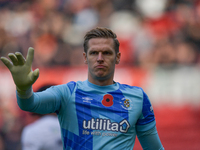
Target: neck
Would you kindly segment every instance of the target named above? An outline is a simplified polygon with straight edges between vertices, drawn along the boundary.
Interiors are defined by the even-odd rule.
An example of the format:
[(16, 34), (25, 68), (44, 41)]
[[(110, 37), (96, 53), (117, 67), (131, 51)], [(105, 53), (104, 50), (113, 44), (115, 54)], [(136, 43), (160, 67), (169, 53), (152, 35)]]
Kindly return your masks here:
[(96, 85), (103, 86), (111, 85), (114, 84), (113, 78), (112, 80), (96, 80), (88, 78), (88, 81)]

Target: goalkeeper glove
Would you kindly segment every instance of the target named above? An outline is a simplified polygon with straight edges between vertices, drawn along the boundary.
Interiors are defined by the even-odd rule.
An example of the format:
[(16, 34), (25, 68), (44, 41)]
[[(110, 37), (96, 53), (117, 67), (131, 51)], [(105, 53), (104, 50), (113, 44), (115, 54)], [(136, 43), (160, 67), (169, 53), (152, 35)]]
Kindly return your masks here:
[(32, 94), (32, 85), (37, 79), (39, 75), (39, 69), (32, 71), (32, 64), (34, 56), (34, 49), (30, 47), (28, 50), (28, 53), (26, 59), (23, 56), (20, 52), (16, 52), (15, 54), (11, 53), (7, 54), (10, 59), (9, 61), (6, 57), (1, 57), (1, 60), (6, 66), (10, 71), (12, 75), (13, 79), (17, 89), (18, 94), (21, 98), (23, 97), (27, 98), (31, 96)]

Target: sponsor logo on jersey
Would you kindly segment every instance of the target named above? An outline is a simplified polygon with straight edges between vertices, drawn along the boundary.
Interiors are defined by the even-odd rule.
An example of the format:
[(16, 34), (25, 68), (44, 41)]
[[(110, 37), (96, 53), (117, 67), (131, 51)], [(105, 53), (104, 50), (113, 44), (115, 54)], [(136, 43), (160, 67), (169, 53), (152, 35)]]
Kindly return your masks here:
[(129, 122), (125, 119), (118, 123), (119, 122), (111, 122), (111, 120), (109, 119), (101, 119), (97, 118), (96, 121), (93, 117), (91, 120), (83, 120), (83, 129), (88, 130), (86, 129), (90, 130), (88, 129), (97, 130), (110, 131), (117, 132), (126, 133), (130, 127), (130, 126)]
[(120, 102), (122, 108), (127, 109), (125, 110), (130, 110), (132, 107), (132, 101), (131, 100), (126, 98), (122, 98)]
[(150, 106), (150, 110), (153, 114), (153, 108), (154, 107)]
[(92, 103), (90, 102), (94, 99), (87, 97), (82, 97), (83, 101), (83, 102), (88, 103)]

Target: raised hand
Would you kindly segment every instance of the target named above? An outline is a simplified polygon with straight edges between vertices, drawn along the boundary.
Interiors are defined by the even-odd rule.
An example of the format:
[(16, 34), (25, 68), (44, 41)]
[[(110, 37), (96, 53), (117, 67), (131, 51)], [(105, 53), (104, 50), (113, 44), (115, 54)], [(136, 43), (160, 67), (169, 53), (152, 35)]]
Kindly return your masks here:
[(12, 75), (14, 81), (16, 85), (18, 91), (25, 91), (31, 88), (32, 84), (36, 81), (39, 75), (39, 69), (34, 69), (36, 70), (32, 71), (32, 64), (34, 56), (34, 49), (30, 47), (28, 50), (28, 53), (26, 59), (23, 56), (20, 52), (16, 52), (15, 54), (11, 53), (8, 54), (8, 56), (10, 59), (10, 60), (5, 57), (1, 57), (1, 61), (5, 64), (10, 71)]

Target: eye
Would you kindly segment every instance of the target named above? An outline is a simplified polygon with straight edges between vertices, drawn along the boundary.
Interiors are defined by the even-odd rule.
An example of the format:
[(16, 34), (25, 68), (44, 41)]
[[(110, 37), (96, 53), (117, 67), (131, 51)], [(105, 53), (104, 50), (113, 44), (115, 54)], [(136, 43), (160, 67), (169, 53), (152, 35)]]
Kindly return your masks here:
[(97, 55), (99, 53), (96, 51), (92, 51), (91, 50), (90, 55)]
[(109, 51), (106, 51), (102, 53), (105, 55), (111, 55), (113, 53)]

